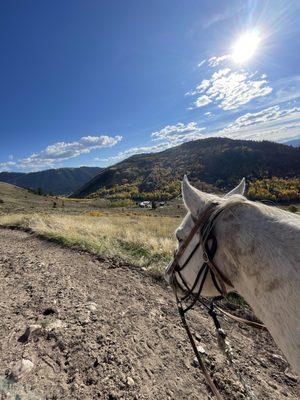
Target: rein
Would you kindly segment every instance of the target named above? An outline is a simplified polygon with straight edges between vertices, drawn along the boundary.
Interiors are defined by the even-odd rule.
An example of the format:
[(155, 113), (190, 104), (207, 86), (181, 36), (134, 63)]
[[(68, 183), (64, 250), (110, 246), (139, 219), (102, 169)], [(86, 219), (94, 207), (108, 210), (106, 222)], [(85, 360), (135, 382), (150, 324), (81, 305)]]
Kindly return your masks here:
[[(226, 334), (221, 328), (217, 312), (215, 311), (216, 307), (221, 313), (235, 321), (244, 323), (255, 328), (262, 329), (266, 329), (264, 325), (232, 315), (218, 306), (214, 305), (214, 301), (220, 300), (228, 296), (226, 285), (233, 288), (233, 284), (222, 272), (213, 261), (214, 256), (217, 250), (217, 240), (214, 233), (214, 225), (217, 218), (226, 209), (217, 205), (216, 203), (211, 203), (204, 212), (202, 212), (198, 218), (194, 219), (194, 226), (186, 239), (178, 249), (170, 266), (171, 276), (178, 309), (182, 324), (185, 329), (195, 355), (206, 381), (214, 395), (219, 400), (223, 399), (205, 366), (197, 347), (194, 339), (186, 319), (186, 313), (194, 307), (197, 302), (206, 308), (214, 323), (221, 346), (225, 349), (225, 353), (232, 366), (233, 362), (226, 340)], [(200, 246), (202, 246), (203, 252), (203, 263), (198, 272), (192, 287), (189, 287), (181, 272), (188, 264)], [(207, 301), (201, 295), (202, 289), (209, 273), (211, 277), (214, 285), (221, 296), (213, 298), (208, 306)], [(194, 237), (199, 232), (200, 239), (183, 264), (183, 266), (178, 263)], [(186, 294), (180, 298), (177, 291), (178, 287)], [(240, 378), (246, 391), (250, 391), (240, 375)], [(194, 291), (199, 283), (199, 288), (195, 294)], [(178, 275), (181, 282), (177, 279), (176, 272)], [(183, 305), (189, 301), (189, 304)]]

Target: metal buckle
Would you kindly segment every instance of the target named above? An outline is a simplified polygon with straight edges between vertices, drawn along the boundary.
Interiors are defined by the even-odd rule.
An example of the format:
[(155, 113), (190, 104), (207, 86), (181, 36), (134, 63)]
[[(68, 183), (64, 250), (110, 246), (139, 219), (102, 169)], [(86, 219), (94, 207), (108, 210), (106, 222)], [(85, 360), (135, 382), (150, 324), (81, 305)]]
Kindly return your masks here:
[(207, 263), (208, 261), (209, 263), (209, 258), (207, 253), (204, 249), (203, 253), (202, 257), (203, 255), (203, 261)]

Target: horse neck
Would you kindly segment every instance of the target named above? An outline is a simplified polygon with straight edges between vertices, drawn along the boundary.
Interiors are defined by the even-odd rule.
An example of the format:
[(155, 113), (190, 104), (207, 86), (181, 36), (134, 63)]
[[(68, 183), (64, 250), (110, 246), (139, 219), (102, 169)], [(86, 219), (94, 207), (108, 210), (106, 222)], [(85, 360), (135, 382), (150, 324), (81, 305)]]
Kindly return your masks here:
[[(299, 217), (291, 214), (262, 205), (257, 205), (250, 202), (246, 202), (226, 211), (222, 217), (216, 228), (216, 235), (218, 239), (219, 246), (216, 263), (224, 268), (225, 273), (239, 293), (243, 296), (253, 309), (255, 313), (265, 324), (279, 346), (285, 353), (299, 354), (299, 337), (296, 333), (299, 317), (297, 313), (300, 289), (299, 244), (300, 240)], [(297, 342), (286, 345), (291, 340)]]

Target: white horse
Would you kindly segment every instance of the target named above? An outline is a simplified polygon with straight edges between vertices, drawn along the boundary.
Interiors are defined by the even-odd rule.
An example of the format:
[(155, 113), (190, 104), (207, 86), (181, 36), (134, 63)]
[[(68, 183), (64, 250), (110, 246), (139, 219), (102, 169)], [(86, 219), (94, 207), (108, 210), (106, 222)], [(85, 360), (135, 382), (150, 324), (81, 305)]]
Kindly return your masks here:
[[(216, 202), (226, 207), (217, 219), (215, 225), (215, 234), (218, 244), (217, 251), (214, 257), (214, 262), (253, 309), (256, 315), (265, 325), (295, 371), (300, 375), (300, 219), (298, 215), (259, 203), (249, 201), (244, 197), (245, 183), (244, 178), (239, 185), (225, 196), (221, 197), (199, 191), (190, 185), (186, 176), (182, 184), (182, 196), (188, 212), (182, 223), (175, 233), (180, 244), (186, 239), (194, 225), (193, 220), (209, 206), (211, 202)], [(200, 267), (203, 262), (202, 250), (200, 245), (197, 250), (181, 273), (189, 287), (193, 285)], [(209, 297), (219, 295), (209, 274), (203, 287), (202, 294)], [(179, 262), (179, 266), (183, 264), (199, 241), (198, 232), (191, 241)], [(172, 271), (167, 266), (165, 278), (170, 282)], [(199, 286), (195, 286), (196, 293)]]

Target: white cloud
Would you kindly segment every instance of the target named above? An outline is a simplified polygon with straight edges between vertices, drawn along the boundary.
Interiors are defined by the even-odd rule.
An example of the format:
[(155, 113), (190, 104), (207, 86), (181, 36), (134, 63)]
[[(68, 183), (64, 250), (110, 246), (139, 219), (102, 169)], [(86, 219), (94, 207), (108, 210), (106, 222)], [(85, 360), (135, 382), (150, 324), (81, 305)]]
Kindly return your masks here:
[(237, 130), (254, 125), (260, 124), (265, 122), (278, 120), (284, 117), (289, 116), (297, 116), (300, 111), (300, 107), (293, 107), (295, 108), (281, 110), (279, 106), (274, 106), (263, 110), (256, 113), (248, 113), (238, 118), (232, 123), (228, 125), (227, 130)]
[(197, 66), (200, 68), (201, 66), (205, 64), (206, 60), (205, 58), (204, 60), (200, 61), (202, 62), (199, 62)]
[(187, 124), (179, 123), (175, 125), (168, 125), (159, 131), (151, 133), (151, 136), (154, 141), (161, 140), (166, 140), (170, 142), (178, 144), (189, 140), (193, 140), (201, 137), (203, 132), (206, 128), (198, 127), (196, 122), (191, 122)]
[(212, 102), (212, 101), (207, 95), (203, 95), (203, 96), (198, 97), (194, 103), (195, 107), (198, 108), (205, 106)]
[(245, 104), (258, 97), (265, 96), (272, 92), (272, 88), (268, 86), (266, 80), (252, 80), (250, 76), (247, 72), (232, 72), (221, 76), (216, 76), (212, 78), (210, 87), (207, 89), (206, 94), (216, 102), (218, 103), (218, 106), (224, 110), (238, 109), (241, 105)]
[(94, 158), (95, 161), (108, 162), (110, 163), (120, 161), (133, 155), (137, 154), (154, 153), (162, 151), (175, 145), (169, 142), (165, 142), (157, 145), (136, 147), (133, 147), (126, 150), (118, 153), (117, 155), (104, 158), (98, 157)]
[(192, 90), (187, 92), (186, 91), (185, 96), (195, 96), (193, 95), (197, 94), (197, 90)]
[(277, 106), (267, 108), (256, 113), (248, 113), (238, 118), (223, 129), (215, 133), (214, 136), (224, 136), (236, 139), (267, 140), (276, 141), (281, 141), (291, 139), (299, 136), (300, 124), (300, 107), (295, 107), (288, 109), (281, 109)]
[(190, 122), (186, 124), (182, 123), (178, 123), (174, 125), (168, 125), (158, 131), (151, 133), (152, 141), (156, 142), (158, 141), (161, 143), (153, 145), (137, 147), (133, 147), (119, 153), (117, 155), (106, 158), (100, 158), (98, 157), (93, 160), (98, 161), (106, 162), (110, 163), (120, 161), (135, 154), (152, 153), (159, 152), (183, 143), (189, 141), (195, 140), (203, 137), (203, 132), (206, 128), (197, 126), (197, 122)]
[(10, 171), (12, 167), (16, 165), (16, 163), (12, 161), (6, 161), (8, 162), (4, 162), (0, 163), (0, 172), (3, 171)]
[(212, 74), (211, 79), (204, 79), (190, 94), (202, 93), (202, 95), (195, 102), (196, 107), (201, 107), (211, 102), (213, 102), (224, 110), (234, 110), (256, 98), (268, 95), (272, 92), (272, 88), (268, 84), (267, 80), (260, 77), (256, 77), (255, 73), (249, 73), (245, 71), (232, 72), (229, 68), (224, 68)]
[(0, 168), (7, 168), (11, 166), (20, 169), (36, 170), (45, 167), (52, 167), (58, 163), (81, 155), (82, 154), (87, 154), (94, 150), (114, 146), (122, 139), (122, 136), (113, 136), (102, 135), (100, 136), (87, 136), (81, 137), (78, 141), (68, 142), (58, 142), (48, 146), (43, 150), (39, 152), (31, 154), (30, 156), (19, 160), (15, 162), (10, 161), (6, 163), (1, 163)]
[(210, 85), (210, 80), (206, 79), (203, 79), (201, 83), (196, 87), (196, 91), (195, 93), (199, 92), (201, 93), (207, 89)]
[(39, 153), (31, 155), (32, 158), (55, 160), (57, 159), (62, 160), (71, 158), (76, 157), (84, 153), (88, 153), (92, 150), (105, 147), (109, 147), (114, 145), (123, 138), (120, 136), (110, 137), (112, 136), (101, 135), (103, 136), (89, 136), (83, 137), (77, 141), (71, 142), (58, 142), (54, 144), (49, 146), (44, 150)]
[(215, 67), (227, 60), (231, 59), (231, 55), (227, 54), (228, 55), (218, 56), (214, 56), (210, 58), (209, 57), (208, 64), (211, 67)]
[(224, 76), (228, 75), (231, 71), (231, 69), (229, 68), (226, 68), (222, 69), (212, 74), (212, 80), (215, 81)]

